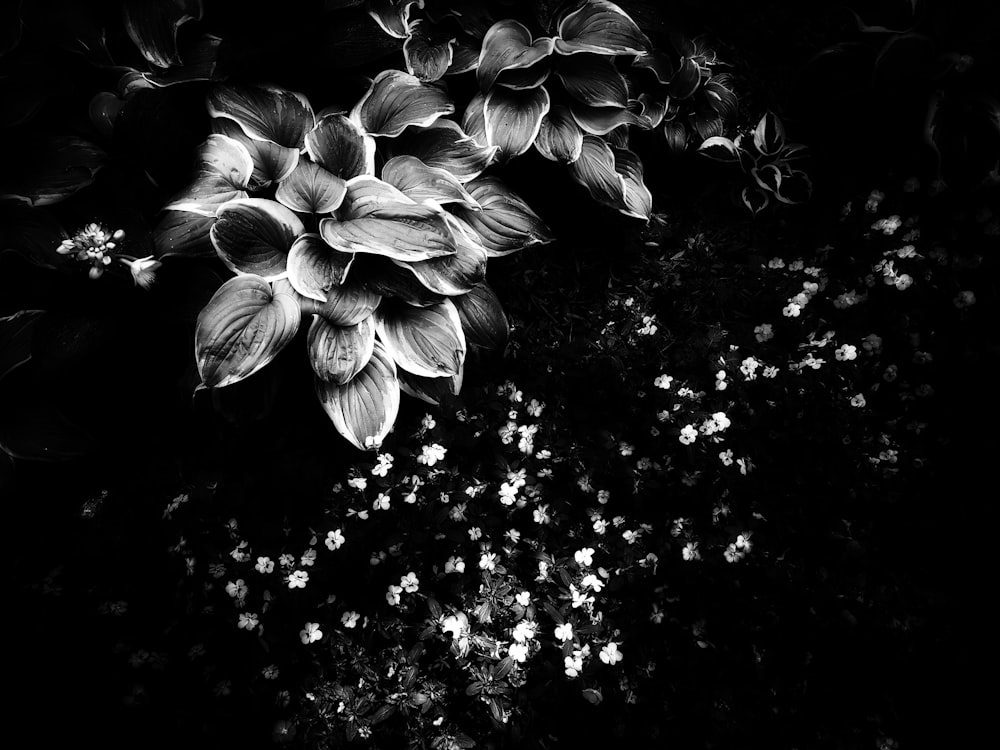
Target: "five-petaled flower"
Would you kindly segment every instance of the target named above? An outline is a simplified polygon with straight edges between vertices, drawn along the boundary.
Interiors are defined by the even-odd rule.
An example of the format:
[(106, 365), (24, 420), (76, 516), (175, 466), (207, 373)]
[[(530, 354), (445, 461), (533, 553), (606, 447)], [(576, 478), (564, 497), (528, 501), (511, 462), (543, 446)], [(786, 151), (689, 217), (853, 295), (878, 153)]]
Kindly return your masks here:
[(343, 614), (341, 620), (344, 627), (350, 629), (355, 628), (360, 618), (360, 613), (353, 611), (348, 611)]
[(236, 599), (238, 604), (242, 606), (248, 591), (248, 588), (243, 579), (238, 579), (234, 582), (230, 581), (226, 586), (226, 592), (232, 597)]
[(341, 529), (338, 529), (328, 532), (325, 542), (326, 546), (332, 551), (339, 549), (344, 544), (346, 540), (342, 533)]
[(573, 639), (573, 629), (571, 623), (565, 622), (555, 628), (554, 633), (555, 637), (562, 642), (566, 642)]
[(389, 604), (394, 606), (400, 604), (400, 595), (403, 591), (402, 586), (389, 585), (386, 595), (386, 599)]
[(257, 627), (259, 621), (256, 613), (243, 613), (239, 615), (238, 624), (238, 628), (250, 631)]
[(257, 561), (255, 568), (260, 574), (265, 574), (273, 572), (274, 568), (274, 561), (266, 556), (257, 557)]
[(400, 584), (407, 593), (414, 593), (418, 591), (419, 587), (419, 580), (413, 571), (409, 572), (400, 579)]
[(623, 660), (623, 655), (619, 650), (618, 644), (614, 642), (610, 642), (602, 648), (599, 654), (601, 661), (609, 665), (613, 665)]
[(513, 661), (520, 663), (524, 663), (526, 660), (528, 655), (529, 649), (528, 645), (524, 643), (514, 643), (509, 646), (508, 650), (508, 654)]
[(313, 643), (322, 639), (323, 635), (322, 631), (317, 623), (307, 622), (306, 621), (304, 629), (300, 631), (300, 638), (303, 644), (307, 645)]
[(577, 564), (581, 567), (590, 567), (593, 563), (593, 557), (595, 549), (588, 547), (575, 551), (574, 558)]
[(292, 572), (287, 578), (288, 587), (291, 589), (300, 588), (305, 588), (306, 585), (309, 579), (309, 573), (303, 570), (298, 570)]

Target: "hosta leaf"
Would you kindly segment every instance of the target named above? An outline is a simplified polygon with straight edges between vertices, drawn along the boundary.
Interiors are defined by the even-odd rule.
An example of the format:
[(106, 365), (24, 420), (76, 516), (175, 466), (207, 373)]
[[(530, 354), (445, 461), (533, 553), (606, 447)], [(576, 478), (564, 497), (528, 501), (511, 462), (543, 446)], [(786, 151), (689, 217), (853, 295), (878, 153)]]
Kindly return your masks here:
[(365, 136), (364, 132), (344, 114), (332, 113), (320, 117), (314, 129), (305, 135), (305, 148), (312, 160), (318, 163), (331, 173), (345, 180), (364, 174), (374, 174), (375, 143), (373, 139)]
[(579, 158), (583, 140), (583, 134), (568, 108), (563, 105), (554, 105), (542, 120), (538, 134), (534, 142), (535, 148), (547, 159), (566, 164), (570, 163)]
[(635, 58), (632, 63), (632, 67), (650, 70), (661, 85), (665, 85), (669, 83), (673, 77), (676, 71), (676, 67), (673, 61), (673, 57), (663, 51), (653, 49), (648, 54)]
[(683, 58), (667, 86), (667, 90), (670, 96), (678, 100), (684, 100), (694, 95), (701, 83), (701, 70), (696, 61), (689, 58)]
[(220, 37), (208, 34), (204, 34), (181, 50), (182, 65), (153, 73), (142, 73), (143, 80), (156, 87), (164, 87), (194, 81), (221, 80), (224, 76), (218, 71), (218, 53), (223, 41)]
[(113, 136), (115, 122), (119, 113), (124, 105), (124, 100), (112, 92), (103, 91), (97, 93), (91, 98), (88, 109), (90, 121), (102, 136), (110, 140)]
[(569, 165), (569, 173), (574, 180), (585, 187), (596, 202), (619, 209), (625, 206), (625, 179), (616, 169), (615, 158), (611, 146), (601, 139), (591, 135), (583, 137), (583, 144), (580, 158)]
[(629, 149), (629, 127), (626, 125), (622, 125), (601, 136), (602, 139), (614, 148), (621, 149)]
[(384, 180), (371, 176), (363, 175), (351, 179), (346, 184), (346, 195), (338, 213), (340, 220), (345, 220), (378, 217), (382, 211), (409, 210), (417, 216), (429, 217), (435, 214), (434, 209), (427, 207), (417, 207), (416, 201), (408, 196), (395, 186)]
[(328, 383), (316, 378), (316, 388), (320, 403), (339, 433), (360, 450), (377, 450), (391, 429), (398, 414), (400, 399), (400, 388), (395, 364), (380, 342), (376, 341), (369, 361), (357, 375), (344, 385)]
[(624, 205), (615, 206), (623, 214), (648, 221), (652, 213), (652, 195), (643, 180), (643, 166), (638, 156), (630, 150), (611, 146), (615, 161), (615, 169), (623, 179), (625, 188), (624, 197)]
[(774, 192), (776, 198), (780, 201), (787, 204), (799, 204), (805, 202), (810, 198), (812, 191), (812, 184), (807, 174), (800, 170), (792, 170), (787, 174), (783, 175), (780, 185)]
[(318, 314), (334, 325), (349, 326), (355, 325), (370, 315), (379, 305), (382, 299), (381, 295), (353, 279), (339, 286), (333, 286), (327, 292), (327, 299), (323, 306), (319, 309)]
[(661, 99), (647, 93), (643, 93), (638, 96), (639, 108), (639, 116), (647, 120), (649, 128), (655, 129), (662, 123), (666, 115), (669, 101), (669, 97)]
[(710, 138), (723, 135), (725, 131), (725, 123), (723, 117), (709, 107), (699, 106), (688, 118), (689, 123), (695, 134), (701, 142)]
[(783, 175), (780, 169), (774, 164), (766, 164), (760, 167), (755, 167), (750, 170), (750, 173), (760, 187), (769, 192), (776, 193), (781, 185)]
[(461, 128), (463, 132), (480, 144), (488, 144), (485, 122), (485, 109), (486, 95), (481, 92), (476, 92), (472, 97), (463, 114)]
[(325, 242), (338, 251), (368, 253), (380, 255), (404, 262), (424, 260), (455, 253), (455, 242), (452, 232), (443, 219), (433, 208), (415, 205), (381, 209), (377, 217), (343, 220), (325, 219), (320, 222), (320, 233)]
[(767, 112), (758, 122), (753, 132), (753, 139), (755, 147), (764, 155), (776, 155), (785, 144), (785, 131), (782, 122), (774, 113)]
[(456, 38), (433, 33), (433, 26), (425, 20), (417, 20), (410, 24), (410, 34), (403, 46), (404, 59), (408, 73), (425, 82), (440, 80), (453, 64)]
[(22, 310), (10, 316), (0, 318), (0, 379), (17, 367), (28, 361), (31, 357), (31, 345), (33, 330), (37, 320), (46, 312), (41, 310)]
[(471, 209), (478, 209), (478, 205), (455, 176), (445, 169), (426, 165), (416, 157), (407, 155), (392, 157), (382, 168), (382, 178), (397, 188), (414, 202), (429, 202), (434, 205), (450, 203), (459, 203)]
[(461, 371), (466, 352), (466, 344), (457, 310), (449, 299), (432, 306), (421, 308), (404, 305), (381, 306), (374, 315), (379, 340), (385, 345), (386, 350), (400, 368), (422, 377), (446, 377), (456, 375)]
[(565, 15), (558, 25), (558, 36), (555, 42), (556, 51), (564, 55), (586, 52), (608, 55), (626, 54), (631, 55), (643, 55), (651, 48), (650, 42), (631, 18), (618, 6), (606, 0), (587, 0), (583, 6)]
[(530, 148), (540, 129), (542, 119), (550, 109), (550, 98), (546, 89), (542, 87), (520, 91), (497, 87), (490, 91), (486, 98), (484, 106), (485, 129), (488, 145), (499, 147), (498, 156), (502, 162), (522, 154)]
[(199, 315), (195, 333), (195, 354), (199, 374), (205, 387), (223, 387), (237, 382), (255, 373), (266, 365), (294, 338), (300, 323), (300, 307), (292, 289), (286, 285), (286, 291), (277, 291), (263, 278), (253, 275), (242, 275), (230, 279), (221, 286)]
[(533, 210), (518, 196), (495, 177), (479, 177), (466, 185), (470, 194), (481, 206), (481, 211), (471, 211), (460, 207), (456, 212), (475, 232), (490, 257), (505, 255), (533, 245), (551, 242), (553, 238), (549, 229)]
[(705, 140), (698, 149), (699, 153), (716, 161), (728, 163), (740, 163), (739, 150), (735, 144), (731, 139), (720, 136), (716, 136)]
[(738, 112), (738, 98), (729, 86), (729, 77), (720, 75), (712, 78), (704, 85), (705, 98), (711, 108), (726, 120), (734, 119)]
[(444, 217), (452, 228), (456, 241), (456, 254), (424, 261), (398, 264), (414, 275), (426, 288), (436, 293), (447, 296), (464, 295), (485, 278), (488, 255), (475, 234), (462, 220), (446, 213)]
[(225, 118), (212, 118), (211, 125), (213, 133), (224, 135), (240, 143), (249, 153), (253, 167), (251, 176), (247, 186), (248, 190), (253, 191), (264, 189), (274, 182), (279, 182), (287, 177), (297, 165), (299, 158), (299, 149), (284, 147), (270, 141), (255, 140), (246, 135), (236, 121)]
[(215, 252), (210, 237), (210, 230), (215, 221), (215, 217), (183, 211), (167, 211), (164, 217), (153, 231), (154, 254), (157, 259), (172, 256), (205, 257), (214, 256)]
[(353, 326), (341, 326), (332, 324), (322, 317), (316, 315), (309, 329), (307, 339), (307, 349), (311, 365), (317, 377), (322, 381), (342, 385), (348, 382), (364, 368), (371, 358), (375, 343), (375, 328), (373, 317), (369, 315)]
[(436, 23), (443, 22), (446, 17), (452, 17), (463, 31), (476, 39), (482, 39), (494, 22), (487, 4), (480, 0), (448, 0), (444, 3), (433, 3), (426, 10), (426, 15)]
[(768, 193), (756, 187), (747, 187), (742, 190), (740, 196), (743, 205), (755, 215), (767, 207), (770, 201)]
[(411, 9), (414, 4), (421, 9), (424, 4), (423, 0), (370, 0), (369, 7), (369, 14), (388, 35), (405, 40), (408, 36), (409, 30)]
[(676, 154), (682, 153), (686, 149), (688, 136), (687, 130), (683, 122), (674, 120), (664, 122), (662, 128), (666, 142), (670, 151)]
[(303, 147), (305, 135), (316, 125), (313, 110), (307, 99), (301, 94), (274, 87), (239, 86), (241, 87), (217, 86), (210, 91), (208, 98), (208, 110), (211, 116), (231, 119), (238, 123), (248, 137), (257, 140), (270, 141), (284, 147), (298, 149)]
[(446, 75), (455, 75), (471, 71), (477, 69), (481, 50), (479, 46), (459, 37), (452, 48), (453, 52), (453, 58), (451, 64), (446, 72)]
[(166, 210), (193, 212), (206, 216), (215, 216), (220, 206), (233, 200), (246, 198), (248, 186), (254, 169), (250, 153), (240, 142), (224, 135), (214, 134), (209, 136), (199, 149), (199, 165), (192, 183), (165, 206)]
[(583, 131), (595, 135), (604, 135), (622, 125), (633, 125), (645, 129), (649, 127), (649, 121), (627, 108), (615, 107), (592, 107), (573, 100), (569, 105), (572, 114), (578, 125)]
[(202, 0), (126, 0), (123, 4), (123, 9), (125, 28), (130, 38), (147, 61), (161, 68), (166, 68), (181, 63), (177, 50), (177, 29), (188, 20), (202, 19)]
[(274, 198), (281, 204), (294, 211), (305, 213), (331, 213), (340, 206), (346, 193), (346, 182), (310, 160), (300, 159), (295, 169), (277, 188)]
[(440, 406), (447, 398), (456, 396), (460, 393), (463, 381), (464, 371), (464, 362), (459, 374), (447, 377), (428, 378), (412, 374), (402, 369), (397, 370), (400, 387), (403, 393), (433, 405)]
[(397, 300), (414, 307), (426, 307), (443, 301), (445, 296), (431, 291), (417, 279), (415, 275), (400, 264), (387, 258), (373, 255), (359, 255), (356, 262), (360, 269), (353, 274), (364, 279), (363, 284), (368, 291), (386, 298)]
[(94, 144), (74, 136), (48, 136), (35, 143), (20, 143), (17, 147), (32, 149), (35, 153), (28, 172), (19, 175), (19, 170), (12, 170), (0, 177), (0, 198), (14, 198), (35, 207), (58, 203), (93, 183), (97, 173), (105, 164), (106, 153)]
[(625, 78), (618, 72), (611, 58), (591, 53), (581, 53), (566, 57), (560, 57), (555, 66), (555, 72), (568, 93), (583, 104), (596, 107), (626, 107), (628, 102), (628, 92)]
[(411, 154), (429, 166), (443, 168), (455, 175), (460, 182), (465, 183), (475, 178), (492, 163), (499, 148), (487, 145), (471, 137), (454, 121), (441, 119), (430, 127), (414, 131), (399, 147), (398, 152)]
[(294, 213), (277, 202), (265, 199), (247, 198), (229, 202), (219, 209), (215, 222), (210, 231), (211, 240), (219, 256), (225, 265), (237, 273), (254, 274), (272, 280), (285, 276), (287, 254), (296, 238), (305, 231), (302, 223)]
[(468, 345), (481, 347), (487, 349), (501, 349), (506, 345), (509, 335), (509, 322), (496, 295), (484, 280), (478, 284), (465, 295), (453, 298)]
[(290, 248), (287, 259), (288, 280), (296, 291), (305, 297), (326, 303), (329, 290), (344, 284), (354, 259), (354, 254), (337, 252), (324, 242), (318, 234), (307, 233), (298, 237)]
[(506, 19), (493, 24), (484, 37), (477, 70), (477, 76), (481, 92), (486, 93), (491, 89), (503, 71), (529, 68), (549, 56), (553, 50), (553, 39), (545, 37), (533, 41), (531, 33), (524, 25), (515, 20)]
[(428, 126), (440, 117), (454, 112), (454, 107), (442, 85), (435, 83), (424, 83), (411, 74), (395, 70), (385, 70), (377, 76), (369, 89), (351, 112), (351, 120), (372, 136), (396, 137), (409, 126)]

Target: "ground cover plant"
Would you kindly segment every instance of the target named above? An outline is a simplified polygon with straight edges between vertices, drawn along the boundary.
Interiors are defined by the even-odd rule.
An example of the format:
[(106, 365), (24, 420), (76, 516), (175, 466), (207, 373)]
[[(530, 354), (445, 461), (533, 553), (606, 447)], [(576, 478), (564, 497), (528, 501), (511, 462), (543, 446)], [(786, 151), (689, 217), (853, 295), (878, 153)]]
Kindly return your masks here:
[[(794, 50), (776, 69), (750, 67), (773, 53), (734, 28), (731, 4), (658, 6), (641, 2), (346, 1), (296, 5), (263, 21), (230, 2), (11, 3), (0, 60), (9, 92), (2, 122), (16, 150), (1, 185), (2, 277), (13, 279), (0, 309), (0, 490), (10, 502), (16, 640), (26, 657), (13, 674), (22, 721), (48, 718), (56, 690), (64, 723), (49, 734), (124, 746), (147, 740), (288, 747), (590, 747), (613, 742), (688, 747), (918, 747), (973, 736), (977, 564), (989, 546), (972, 489), (994, 446), (975, 432), (997, 411), (988, 383), (997, 355), (991, 320), (998, 219), (991, 159), (1000, 158), (1000, 133), (973, 123), (961, 149), (945, 131), (952, 100), (986, 117), (1000, 109), (983, 81), (955, 82), (980, 52), (974, 35), (934, 37), (935, 3), (900, 3), (905, 25), (824, 5), (782, 15)], [(896, 56), (946, 48), (947, 71), (915, 76), (914, 110), (929, 123), (928, 159), (829, 159), (858, 134), (831, 133), (816, 102), (788, 80), (838, 69), (832, 59), (859, 54), (854, 28), (873, 44), (882, 78)], [(776, 33), (768, 10), (755, 21), (762, 40)]]

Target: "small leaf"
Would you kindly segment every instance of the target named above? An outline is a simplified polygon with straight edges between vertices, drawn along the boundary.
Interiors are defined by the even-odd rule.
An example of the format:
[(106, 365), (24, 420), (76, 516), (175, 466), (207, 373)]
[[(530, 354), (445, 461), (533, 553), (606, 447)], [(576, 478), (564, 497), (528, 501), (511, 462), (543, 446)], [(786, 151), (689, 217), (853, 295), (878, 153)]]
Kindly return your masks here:
[(346, 182), (312, 161), (300, 159), (296, 168), (278, 187), (274, 197), (277, 201), (291, 210), (303, 213), (331, 213), (340, 206), (346, 193)]
[(163, 218), (153, 231), (154, 254), (157, 259), (173, 256), (192, 257), (213, 257), (215, 253), (210, 237), (210, 231), (216, 217), (183, 211), (167, 211)]
[(800, 170), (791, 170), (788, 174), (784, 175), (778, 188), (774, 192), (776, 198), (780, 201), (787, 204), (798, 204), (806, 202), (810, 198), (812, 191), (812, 182), (806, 173)]
[(314, 129), (305, 135), (305, 148), (312, 160), (318, 163), (331, 173), (345, 180), (364, 174), (374, 174), (375, 141), (367, 137), (358, 126), (343, 114), (331, 113), (321, 116)]
[(462, 208), (456, 209), (456, 214), (466, 222), (477, 234), (481, 243), (491, 257), (505, 255), (538, 244), (545, 244), (553, 240), (550, 230), (540, 218), (523, 200), (496, 178), (488, 176), (478, 178), (465, 186), (481, 207), (481, 211), (472, 211)]
[(735, 144), (731, 139), (720, 136), (716, 136), (705, 140), (699, 147), (698, 152), (702, 155), (717, 161), (728, 163), (740, 163), (739, 150)]
[(446, 377), (456, 375), (460, 372), (465, 358), (466, 344), (456, 308), (449, 299), (423, 309), (405, 305), (381, 306), (375, 313), (376, 330), (379, 338), (392, 358), (400, 368), (422, 377)]
[(624, 197), (624, 205), (614, 206), (623, 214), (648, 221), (652, 213), (652, 195), (643, 180), (643, 166), (638, 156), (632, 151), (611, 146), (615, 162), (615, 169), (623, 179), (625, 188)]
[(201, 0), (125, 0), (123, 7), (125, 28), (130, 38), (147, 61), (161, 68), (167, 68), (181, 63), (177, 50), (177, 31), (180, 26), (190, 20), (200, 20), (203, 12)]
[(582, 6), (564, 16), (558, 25), (558, 36), (555, 42), (555, 48), (558, 53), (566, 55), (582, 52), (589, 52), (607, 55), (643, 55), (651, 48), (651, 44), (632, 19), (618, 6), (606, 0), (588, 0)]
[(210, 233), (211, 241), (223, 263), (236, 273), (257, 274), (268, 280), (274, 280), (285, 275), (287, 255), (296, 238), (304, 232), (304, 227), (296, 215), (277, 202), (265, 199), (247, 198), (232, 201), (221, 207)]
[(565, 164), (571, 163), (579, 158), (583, 141), (583, 134), (567, 106), (555, 104), (543, 118), (538, 134), (535, 139), (534, 145), (541, 155), (547, 159)]
[(466, 294), (453, 298), (468, 345), (500, 350), (505, 347), (509, 336), (509, 323), (498, 298), (486, 282), (482, 281)]
[(265, 279), (254, 275), (242, 275), (231, 279), (222, 285), (199, 315), (195, 335), (195, 352), (199, 374), (205, 387), (223, 387), (247, 378), (268, 364), (295, 337), (300, 321), (300, 307), (294, 293), (276, 292)]
[(187, 188), (170, 200), (164, 208), (168, 210), (190, 212), (209, 217), (215, 216), (220, 206), (236, 199), (244, 199), (248, 196), (246, 191), (254, 168), (250, 154), (244, 146), (236, 140), (224, 135), (214, 134), (209, 136), (199, 149), (199, 166), (193, 181)]
[(217, 86), (210, 91), (208, 98), (208, 110), (211, 116), (231, 119), (238, 123), (247, 136), (256, 140), (268, 141), (287, 148), (302, 149), (305, 136), (316, 125), (311, 105), (303, 95), (275, 87), (232, 86)]
[(456, 177), (448, 171), (442, 168), (428, 166), (414, 156), (402, 155), (391, 158), (382, 168), (382, 178), (397, 188), (410, 199), (419, 203), (426, 202), (436, 205), (451, 203), (459, 203), (474, 210), (479, 208), (478, 204), (468, 193)]
[(404, 43), (403, 50), (407, 72), (422, 81), (428, 82), (438, 80), (446, 74), (453, 63), (456, 38), (434, 33), (433, 25), (424, 20), (416, 20), (409, 25), (410, 35)]
[(540, 129), (542, 119), (550, 109), (550, 98), (546, 89), (542, 87), (520, 91), (498, 87), (490, 91), (486, 98), (484, 106), (485, 129), (488, 145), (499, 147), (498, 156), (501, 162), (506, 161), (523, 153), (531, 147)]
[(297, 292), (307, 298), (326, 303), (329, 291), (345, 282), (355, 256), (349, 253), (343, 253), (332, 250), (318, 234), (306, 233), (298, 237), (292, 245), (288, 253), (287, 262), (288, 279)]
[(455, 175), (460, 182), (465, 183), (475, 178), (492, 163), (499, 148), (475, 141), (455, 121), (443, 119), (426, 128), (412, 131), (398, 147), (394, 149), (394, 153), (407, 153), (416, 157), (429, 166), (443, 168)]
[(400, 391), (395, 364), (381, 343), (376, 340), (369, 363), (345, 385), (330, 384), (316, 378), (316, 391), (322, 406), (340, 434), (360, 450), (377, 450), (392, 428), (398, 413), (400, 398)]
[(307, 339), (307, 347), (311, 365), (317, 377), (322, 381), (339, 385), (347, 383), (361, 371), (368, 363), (374, 350), (375, 340), (375, 327), (373, 319), (370, 314), (353, 326), (341, 326), (332, 324), (319, 315), (315, 317), (309, 329)]
[(516, 20), (507, 19), (497, 22), (490, 28), (484, 37), (477, 70), (477, 77), (481, 92), (488, 93), (502, 72), (529, 68), (549, 56), (553, 50), (553, 39), (543, 38), (533, 41), (531, 33), (525, 26)]
[(442, 85), (435, 83), (424, 83), (411, 74), (395, 70), (385, 70), (377, 76), (366, 93), (353, 109), (350, 116), (351, 120), (371, 136), (396, 137), (410, 126), (426, 127), (442, 116), (453, 113), (454, 107)]
[(581, 696), (588, 702), (594, 705), (599, 705), (603, 700), (602, 692), (598, 689), (586, 688), (582, 690)]
[(565, 57), (560, 57), (555, 66), (555, 73), (568, 93), (583, 104), (596, 107), (626, 107), (629, 99), (625, 78), (618, 72), (611, 58), (591, 53), (580, 53)]
[(763, 155), (776, 155), (785, 144), (785, 130), (781, 121), (773, 112), (767, 112), (759, 121), (753, 132), (754, 145)]
[(767, 192), (755, 187), (747, 187), (742, 190), (740, 195), (743, 205), (755, 215), (761, 212), (769, 203), (769, 197)]
[(783, 175), (777, 165), (773, 164), (766, 164), (760, 167), (755, 167), (750, 170), (750, 173), (760, 187), (769, 192), (776, 193), (780, 187)]

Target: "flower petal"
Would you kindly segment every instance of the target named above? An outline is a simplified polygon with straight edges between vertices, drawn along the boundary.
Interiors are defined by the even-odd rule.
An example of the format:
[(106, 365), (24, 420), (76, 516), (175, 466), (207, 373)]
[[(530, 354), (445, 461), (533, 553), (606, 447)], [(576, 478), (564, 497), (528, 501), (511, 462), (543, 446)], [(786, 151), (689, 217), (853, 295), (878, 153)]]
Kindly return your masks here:
[(123, 5), (124, 21), (127, 34), (147, 61), (161, 68), (167, 68), (181, 63), (177, 50), (177, 30), (184, 22), (201, 19), (203, 13), (201, 0), (128, 0)]
[(298, 237), (289, 250), (287, 260), (288, 280), (296, 291), (304, 297), (322, 302), (327, 301), (330, 290), (341, 285), (345, 282), (355, 256), (350, 253), (343, 253), (332, 250), (318, 234), (307, 233)]
[(195, 351), (198, 371), (205, 387), (222, 387), (240, 381), (264, 367), (294, 338), (300, 323), (300, 307), (295, 295), (277, 291), (263, 278), (253, 275), (242, 275), (229, 280), (222, 285), (199, 315), (195, 333)]
[(625, 79), (617, 70), (612, 60), (608, 57), (591, 53), (579, 53), (571, 56), (558, 58), (554, 71), (568, 93), (583, 104), (596, 107), (626, 107), (628, 103), (628, 91)]
[(430, 23), (424, 20), (417, 20), (410, 24), (410, 35), (404, 43), (403, 52), (408, 73), (426, 82), (439, 80), (447, 73), (453, 62), (456, 38), (444, 36), (434, 30)]
[(599, 203), (619, 209), (625, 205), (625, 180), (615, 167), (615, 158), (611, 146), (601, 139), (591, 134), (583, 137), (583, 144), (580, 158), (569, 165), (569, 173), (575, 181), (587, 188), (592, 198)]
[(634, 125), (646, 130), (649, 126), (649, 120), (635, 113), (631, 109), (618, 107), (591, 107), (573, 100), (569, 105), (573, 116), (580, 128), (586, 132), (595, 135), (604, 135), (621, 125)]
[(300, 159), (296, 168), (278, 187), (275, 194), (275, 199), (288, 208), (301, 213), (331, 213), (340, 206), (346, 193), (346, 182), (312, 161)]
[(530, 148), (540, 130), (542, 118), (550, 109), (550, 98), (546, 89), (542, 87), (520, 91), (498, 87), (490, 91), (486, 98), (484, 106), (485, 127), (488, 145), (499, 147), (498, 155), (501, 162), (505, 161), (522, 154)]
[(303, 146), (306, 133), (313, 129), (315, 122), (312, 107), (303, 95), (275, 87), (239, 86), (241, 87), (218, 86), (210, 91), (208, 98), (208, 109), (211, 117), (224, 117), (236, 121), (249, 137), (256, 140), (270, 141), (285, 147), (299, 149)]
[(339, 433), (360, 450), (377, 450), (391, 429), (398, 414), (400, 399), (400, 387), (395, 364), (381, 343), (376, 340), (370, 359), (364, 368), (346, 384), (340, 385), (329, 383), (317, 378), (315, 382), (317, 395), (323, 408)]
[(583, 140), (583, 134), (572, 115), (568, 107), (561, 105), (554, 105), (543, 119), (537, 136), (534, 143), (536, 149), (547, 159), (567, 164), (572, 162), (579, 158)]
[(304, 233), (304, 226), (294, 213), (277, 202), (265, 199), (247, 198), (231, 201), (220, 208), (210, 234), (213, 245), (225, 265), (237, 273), (259, 275), (270, 281), (283, 277), (286, 273), (286, 261), (288, 252), (297, 237)]
[(462, 220), (445, 213), (444, 218), (452, 228), (456, 241), (456, 253), (431, 260), (398, 264), (411, 273), (428, 289), (438, 294), (448, 296), (464, 295), (485, 278), (488, 255), (475, 234)]
[(404, 136), (394, 149), (394, 153), (407, 153), (416, 157), (429, 166), (443, 168), (455, 175), (460, 182), (465, 183), (475, 178), (492, 163), (499, 148), (481, 143), (466, 134), (458, 124), (451, 120), (443, 119), (426, 128), (412, 131), (412, 133)]
[(235, 121), (225, 118), (212, 118), (211, 125), (213, 133), (224, 135), (237, 141), (245, 147), (251, 158), (253, 166), (252, 174), (247, 187), (251, 192), (264, 189), (274, 182), (279, 182), (287, 177), (295, 168), (299, 159), (299, 152), (297, 148), (284, 147), (270, 141), (255, 140), (246, 135)]
[(466, 294), (453, 298), (468, 345), (491, 349), (503, 349), (506, 345), (509, 335), (509, 322), (496, 295), (486, 282), (482, 281)]
[(338, 113), (330, 113), (319, 118), (316, 125), (304, 138), (305, 149), (311, 158), (331, 173), (343, 179), (347, 180), (359, 175), (374, 173), (375, 144), (373, 139), (367, 137), (359, 127), (345, 115)]
[(455, 176), (445, 169), (428, 166), (414, 156), (402, 155), (391, 158), (382, 168), (382, 178), (398, 189), (413, 201), (435, 205), (450, 203), (459, 203), (471, 209), (479, 209), (478, 204), (469, 194)]
[(416, 375), (427, 377), (446, 377), (459, 374), (466, 355), (466, 344), (457, 310), (450, 299), (423, 309), (406, 305), (380, 306), (374, 314), (378, 338), (385, 346), (387, 351), (399, 367)]
[(524, 201), (495, 177), (479, 177), (466, 185), (470, 194), (481, 206), (480, 212), (459, 208), (455, 212), (475, 232), (490, 257), (502, 256), (538, 244), (550, 243), (553, 238), (547, 226)]
[(345, 221), (325, 219), (320, 222), (320, 233), (325, 242), (338, 251), (345, 252), (371, 253), (406, 262), (424, 260), (456, 253), (455, 241), (452, 231), (441, 216), (432, 208), (416, 205), (381, 209), (378, 217), (353, 219)]
[(165, 205), (166, 210), (188, 211), (206, 216), (214, 216), (221, 205), (233, 200), (247, 198), (246, 189), (253, 173), (253, 163), (250, 154), (244, 146), (236, 140), (223, 135), (214, 134), (209, 136), (199, 149), (199, 166), (193, 183)]
[(454, 112), (454, 106), (441, 84), (424, 83), (411, 74), (395, 70), (385, 70), (377, 76), (369, 89), (351, 112), (351, 120), (371, 136), (396, 137), (409, 126), (428, 126), (440, 117)]
[(555, 47), (557, 52), (564, 55), (586, 52), (609, 55), (625, 54), (632, 55), (643, 55), (651, 48), (651, 44), (632, 19), (618, 6), (606, 0), (588, 0), (583, 6), (565, 15), (559, 23)]
[(487, 92), (492, 88), (498, 77), (503, 71), (529, 68), (550, 55), (553, 50), (553, 39), (545, 37), (533, 41), (531, 33), (524, 25), (512, 18), (496, 22), (484, 36), (477, 71), (477, 77), (481, 91)]
[(307, 339), (307, 347), (310, 363), (317, 377), (325, 382), (343, 385), (356, 376), (368, 363), (371, 358), (376, 341), (374, 320), (371, 314), (352, 326), (343, 326), (332, 324), (319, 315), (315, 317), (309, 329)]
[(416, 4), (418, 8), (423, 8), (424, 4), (423, 0), (370, 0), (368, 13), (388, 35), (401, 39), (406, 39), (408, 35), (409, 20), (412, 6)]

